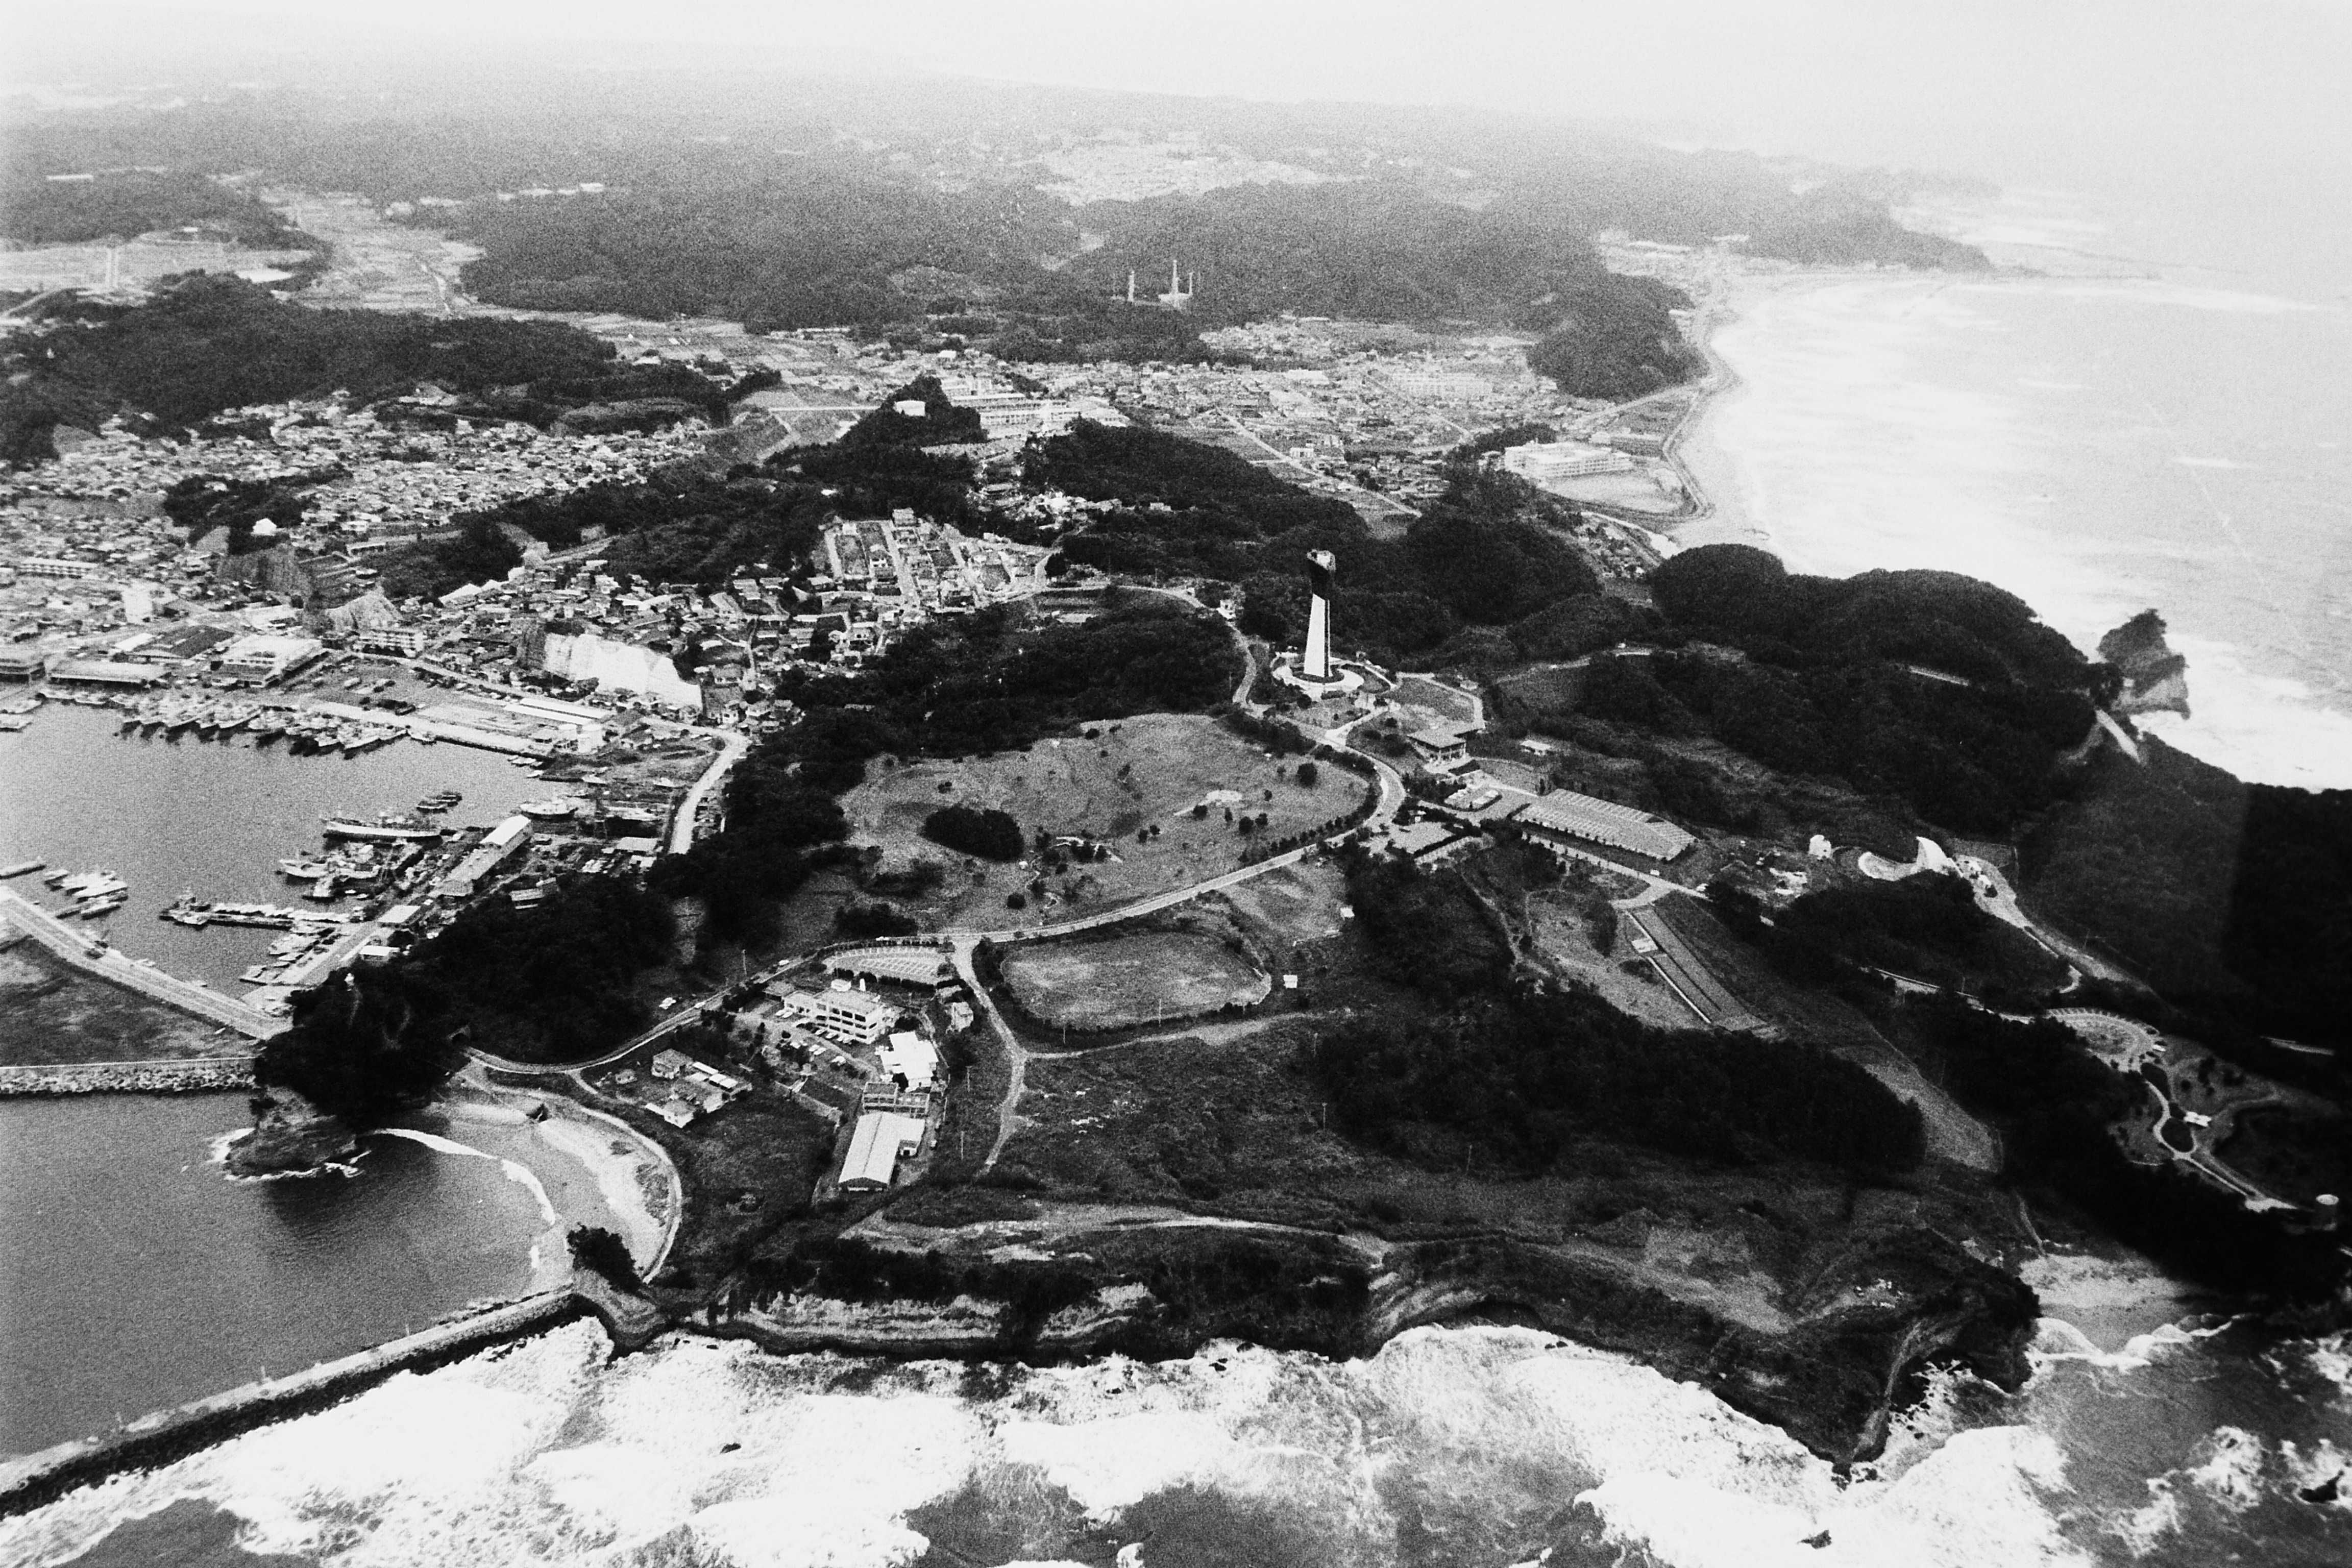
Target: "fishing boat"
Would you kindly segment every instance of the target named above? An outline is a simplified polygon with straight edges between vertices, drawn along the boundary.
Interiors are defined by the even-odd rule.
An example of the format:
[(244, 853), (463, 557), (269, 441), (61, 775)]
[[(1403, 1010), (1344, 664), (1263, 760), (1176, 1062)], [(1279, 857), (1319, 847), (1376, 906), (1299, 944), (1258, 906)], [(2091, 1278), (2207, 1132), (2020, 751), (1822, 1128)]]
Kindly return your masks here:
[(282, 875), (292, 880), (312, 881), (330, 873), (332, 868), (322, 862), (292, 858), (278, 861), (278, 868)]
[(127, 901), (120, 893), (86, 902), (78, 912), (84, 920), (100, 919), (121, 909)]
[(303, 895), (307, 899), (319, 902), (332, 902), (337, 896), (337, 877), (331, 873), (318, 878), (315, 882)]
[(540, 820), (560, 820), (573, 817), (587, 806), (588, 803), (578, 796), (558, 796), (542, 801), (523, 803), (516, 808), (521, 815)]
[(68, 868), (61, 868), (50, 873), (43, 879), (44, 884), (52, 889), (59, 889), (76, 874)]
[(326, 837), (362, 841), (398, 842), (440, 839), (448, 830), (440, 825), (388, 816), (372, 824), (345, 819), (327, 819), (324, 830)]
[(5, 867), (0, 867), (0, 881), (41, 870), (47, 863), (37, 858), (14, 863)]

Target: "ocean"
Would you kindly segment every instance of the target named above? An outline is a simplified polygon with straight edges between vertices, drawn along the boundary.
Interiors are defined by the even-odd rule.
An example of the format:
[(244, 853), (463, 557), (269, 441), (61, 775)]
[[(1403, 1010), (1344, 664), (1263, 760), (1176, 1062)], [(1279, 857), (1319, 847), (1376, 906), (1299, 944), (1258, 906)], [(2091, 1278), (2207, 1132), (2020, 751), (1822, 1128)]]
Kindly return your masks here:
[(2146, 607), (2158, 610), (2188, 660), (2191, 713), (2145, 721), (2171, 743), (2251, 780), (2315, 788), (2352, 786), (2352, 318), (2340, 269), (2255, 265), (2231, 247), (2225, 264), (2179, 260), (2197, 248), (2182, 226), (2134, 225), (2088, 195), (2028, 189), (1991, 201), (1915, 208), (1909, 220), (1979, 244), (2009, 271), (1995, 277), (1878, 272), (1750, 276), (1734, 280), (1714, 348), (1738, 380), (1701, 415), (1685, 454), (1717, 512), (1680, 533), (1686, 542), (1744, 541), (1775, 550), (1795, 569), (1840, 576), (1876, 567), (1929, 567), (1970, 574), (2013, 591), (2088, 652), (2103, 633)]
[(2168, 1330), (2102, 1355), (2061, 1324), (2046, 1326), (2034, 1384), (2014, 1402), (1957, 1380), (1939, 1382), (1878, 1461), (1843, 1479), (1783, 1435), (1640, 1365), (1520, 1328), (1419, 1329), (1352, 1363), (1219, 1344), (1184, 1361), (1030, 1368), (768, 1355), (742, 1343), (681, 1336), (615, 1362), (598, 1327), (583, 1321), (433, 1373), (401, 1375), (341, 1406), (253, 1433), (160, 1470), (114, 1479), (0, 1526), (0, 1560), (32, 1565), (236, 1564), (697, 1564), (697, 1568), (1051, 1563), (1216, 1566), (1549, 1563), (1554, 1568), (1953, 1568), (2083, 1563), (2340, 1565), (2352, 1552), (2352, 1501), (2308, 1502), (2352, 1457), (2344, 1342), (2277, 1348)]

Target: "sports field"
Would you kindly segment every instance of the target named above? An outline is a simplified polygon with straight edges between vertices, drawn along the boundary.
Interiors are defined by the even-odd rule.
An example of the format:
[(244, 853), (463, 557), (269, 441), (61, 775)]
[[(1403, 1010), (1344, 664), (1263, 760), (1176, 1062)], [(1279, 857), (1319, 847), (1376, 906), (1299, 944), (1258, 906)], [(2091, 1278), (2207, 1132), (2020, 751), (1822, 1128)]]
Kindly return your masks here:
[(1231, 1004), (1262, 1001), (1270, 989), (1270, 977), (1214, 937), (1186, 932), (1143, 932), (1104, 940), (1024, 944), (1008, 953), (1001, 965), (1005, 982), (1028, 1014), (1048, 1024), (1097, 1029), (1195, 1015)]

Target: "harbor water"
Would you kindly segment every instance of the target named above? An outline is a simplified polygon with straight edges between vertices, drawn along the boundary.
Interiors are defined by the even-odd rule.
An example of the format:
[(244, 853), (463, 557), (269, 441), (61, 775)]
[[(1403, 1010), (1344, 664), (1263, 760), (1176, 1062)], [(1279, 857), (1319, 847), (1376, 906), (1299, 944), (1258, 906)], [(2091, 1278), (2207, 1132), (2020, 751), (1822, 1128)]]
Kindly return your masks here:
[(225, 1139), (250, 1124), (241, 1095), (103, 1095), (0, 1100), (0, 1457), (104, 1432), (121, 1420), (364, 1350), (467, 1306), (551, 1287), (569, 1273), (563, 1230), (573, 1223), (630, 1229), (608, 1205), (592, 1163), (561, 1148), (519, 1113), (475, 1107), (365, 1138), (350, 1170), (270, 1180), (234, 1180), (219, 1162)]
[[(131, 957), (152, 959), (165, 972), (241, 997), (240, 973), (265, 959), (276, 931), (221, 926), (192, 930), (158, 918), (159, 911), (192, 889), (199, 899), (306, 906), (301, 887), (278, 874), (279, 859), (317, 858), (323, 818), (409, 810), (436, 789), (458, 789), (464, 801), (439, 819), (449, 826), (488, 826), (548, 787), (499, 754), (444, 742), (427, 747), (407, 740), (362, 755), (292, 754), (281, 742), (260, 746), (240, 734), (226, 742), (121, 732), (119, 711), (50, 702), (20, 731), (0, 737), (0, 864), (39, 858), (54, 869), (111, 869), (129, 883), (125, 905), (104, 922), (107, 940)], [(18, 894), (55, 908), (68, 902), (31, 875), (9, 882)]]

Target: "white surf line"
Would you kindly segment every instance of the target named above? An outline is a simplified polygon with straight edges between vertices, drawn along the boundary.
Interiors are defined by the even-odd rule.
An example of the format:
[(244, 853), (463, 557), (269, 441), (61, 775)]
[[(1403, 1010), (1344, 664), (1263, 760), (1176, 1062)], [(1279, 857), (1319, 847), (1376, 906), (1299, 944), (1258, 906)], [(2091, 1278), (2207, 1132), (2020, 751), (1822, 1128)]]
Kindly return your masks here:
[(495, 1161), (508, 1178), (522, 1185), (535, 1196), (545, 1226), (552, 1228), (562, 1226), (562, 1219), (536, 1173), (516, 1161), (489, 1153), (437, 1135), (404, 1128), (384, 1128), (378, 1130), (386, 1135), (407, 1139), (441, 1152)]

